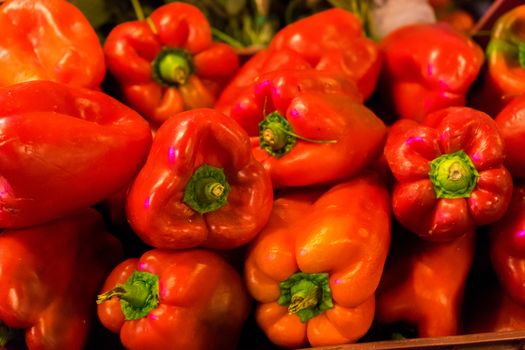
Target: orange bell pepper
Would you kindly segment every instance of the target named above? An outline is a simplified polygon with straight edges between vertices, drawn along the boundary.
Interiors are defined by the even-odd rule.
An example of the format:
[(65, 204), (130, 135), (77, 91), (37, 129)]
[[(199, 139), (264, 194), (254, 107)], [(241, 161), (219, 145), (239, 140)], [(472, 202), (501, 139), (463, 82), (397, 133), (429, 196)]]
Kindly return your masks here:
[(400, 235), (394, 235), (392, 249), (377, 294), (377, 307), (376, 318), (379, 323), (390, 325), (403, 323), (416, 328), (417, 337), (433, 337), (458, 334), (461, 309), (467, 276), (471, 266), (474, 254), (475, 236), (473, 232), (468, 233), (455, 240), (445, 243), (430, 242), (413, 235), (408, 232), (402, 231)]
[(390, 209), (387, 189), (376, 174), (367, 173), (335, 186), (324, 192), (318, 188), (284, 193), (275, 201), (270, 221), (249, 248), (245, 264), (245, 278), (249, 291), (258, 303), (255, 315), (258, 324), (270, 341), (279, 346), (294, 348), (310, 345), (315, 346), (336, 345), (356, 341), (367, 332), (373, 320), (375, 305), (375, 291), (380, 279), (390, 243)]

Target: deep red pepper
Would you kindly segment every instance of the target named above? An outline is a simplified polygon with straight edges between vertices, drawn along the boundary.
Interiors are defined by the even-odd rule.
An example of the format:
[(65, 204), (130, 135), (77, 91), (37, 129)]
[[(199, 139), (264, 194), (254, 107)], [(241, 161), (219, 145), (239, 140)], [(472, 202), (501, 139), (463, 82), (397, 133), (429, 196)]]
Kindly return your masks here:
[(373, 162), (381, 153), (386, 135), (386, 127), (378, 117), (361, 103), (361, 97), (354, 84), (343, 75), (333, 72), (324, 72), (311, 69), (301, 70), (280, 70), (268, 73), (259, 77), (253, 87), (253, 93), (250, 100), (232, 111), (231, 117), (239, 123), (252, 136), (253, 152), (256, 159), (262, 163), (271, 176), (274, 188), (309, 185), (340, 180), (349, 177)]
[(394, 185), (392, 200), (393, 212), (400, 223), (411, 231), (428, 240), (443, 241), (452, 239), (472, 230), (475, 226), (493, 223), (502, 217), (507, 209), (511, 198), (513, 185), (511, 175), (503, 164), (505, 155), (503, 139), (494, 120), (484, 113), (467, 107), (450, 107), (432, 113), (420, 124), (412, 120), (404, 119), (397, 121), (391, 128), (384, 152), (390, 168), (397, 181)]
[(150, 21), (132, 21), (119, 24), (110, 32), (104, 45), (104, 51), (107, 59), (108, 69), (120, 82), (125, 99), (131, 106), (149, 120), (158, 125), (174, 114), (189, 109), (212, 106), (221, 88), (233, 75), (239, 67), (238, 57), (232, 48), (226, 44), (213, 42), (209, 23), (204, 14), (195, 6), (180, 2), (174, 2), (155, 8), (150, 17)]
[(97, 91), (72, 87), (49, 81), (33, 81), (0, 88), (0, 228), (29, 226), (50, 220), (77, 209), (95, 204), (128, 184), (138, 172), (147, 155), (152, 139), (150, 126), (139, 114), (109, 96)]
[(384, 60), (382, 81), (380, 85), (384, 102), (390, 103), (398, 117), (421, 121), (428, 113), (450, 106), (464, 106), (466, 102), (466, 94), (477, 77), (484, 61), (483, 52), (479, 46), (467, 36), (458, 32), (446, 23), (432, 24), (427, 23), (404, 26), (391, 33), (382, 40), (381, 44), (384, 54)]
[(105, 231), (104, 221), (101, 215), (93, 209), (84, 208), (69, 216), (38, 226), (21, 229), (4, 230), (0, 235), (0, 285), (0, 345), (5, 345), (15, 329), (24, 329), (26, 344), (29, 349), (83, 349), (85, 345), (96, 307), (94, 302), (107, 274), (119, 263), (123, 255), (121, 246), (117, 239)]
[(525, 186), (521, 183), (515, 186), (511, 203), (508, 210), (503, 218), (490, 226), (490, 253), (493, 267), (496, 273), (508, 295), (520, 304), (525, 306), (525, 203)]
[(505, 163), (514, 178), (525, 178), (525, 158), (522, 153), (525, 148), (525, 95), (521, 96), (517, 97), (511, 102), (499, 113), (495, 117), (496, 122), (503, 137), (505, 144), (505, 152), (506, 154)]
[(210, 251), (198, 250), (173, 251), (167, 250), (152, 250), (147, 252), (138, 259), (129, 259), (118, 265), (108, 277), (102, 289), (104, 293), (99, 296), (98, 316), (104, 326), (115, 333), (119, 333), (123, 345), (128, 349), (140, 349), (163, 350), (168, 349), (209, 350), (235, 349), (244, 322), (248, 317), (250, 302), (241, 278), (235, 270), (216, 254)]
[(395, 328), (397, 323), (415, 329), (416, 337), (434, 337), (456, 335), (461, 331), (462, 313), (462, 308), (467, 278), (472, 262), (475, 250), (475, 232), (470, 232), (450, 242), (439, 243), (425, 241), (407, 232), (400, 230), (393, 235), (393, 242), (377, 294), (376, 320), (383, 324), (389, 324), (394, 332), (399, 331)]
[(0, 4), (0, 65), (2, 69), (0, 76), (0, 86), (6, 86), (31, 80), (50, 80), (80, 87), (97, 88), (104, 77), (106, 68), (103, 51), (96, 33), (81, 11), (66, 0), (8, 0)]
[(252, 239), (266, 223), (269, 217), (273, 201), (273, 192), (269, 177), (260, 163), (253, 157), (248, 136), (233, 120), (213, 109), (195, 109), (174, 115), (158, 129), (148, 159), (135, 180), (128, 195), (127, 206), (127, 216), (132, 227), (145, 243), (160, 248), (186, 248), (198, 246), (217, 248), (233, 248), (246, 243)]

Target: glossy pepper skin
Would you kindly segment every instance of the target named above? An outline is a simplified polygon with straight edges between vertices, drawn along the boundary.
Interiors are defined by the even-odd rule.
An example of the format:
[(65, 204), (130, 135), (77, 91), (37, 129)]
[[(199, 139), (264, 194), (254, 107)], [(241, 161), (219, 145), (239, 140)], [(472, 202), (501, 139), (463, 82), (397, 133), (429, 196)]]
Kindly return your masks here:
[(90, 206), (104, 199), (129, 183), (138, 172), (147, 155), (152, 139), (150, 126), (139, 114), (104, 93), (47, 81), (33, 81), (0, 88), (0, 228), (22, 227), (42, 223), (86, 206)]
[(473, 106), (480, 109), (493, 116), (500, 112), (504, 107), (515, 98), (525, 93), (525, 34), (522, 28), (525, 17), (525, 5), (520, 5), (511, 9), (499, 17), (492, 27), (491, 37), (486, 49), (486, 68), (483, 73), (482, 80), (483, 80), (481, 89), (475, 92), (473, 96)]
[(339, 74), (356, 84), (361, 100), (366, 100), (372, 93), (375, 88), (381, 70), (382, 58), (378, 44), (364, 36), (360, 20), (350, 12), (335, 8), (314, 14), (288, 25), (276, 34), (267, 49), (260, 52), (245, 63), (225, 87), (216, 103), (215, 107), (227, 115), (240, 113), (253, 107), (253, 87), (259, 76), (276, 70), (305, 69), (312, 69)]
[(179, 249), (200, 246), (223, 249), (237, 247), (250, 241), (268, 221), (273, 201), (273, 192), (269, 177), (260, 163), (253, 157), (248, 136), (233, 120), (214, 110), (204, 108), (179, 113), (168, 120), (157, 131), (148, 159), (133, 183), (127, 198), (127, 214), (129, 223), (143, 241), (154, 247)]
[(517, 302), (525, 306), (525, 238), (524, 234), (525, 224), (525, 187), (522, 182), (515, 186), (511, 203), (508, 210), (503, 218), (490, 226), (490, 253), (492, 264), (501, 283), (502, 287), (506, 290), (507, 294)]
[(390, 130), (384, 152), (390, 168), (396, 180), (393, 188), (392, 203), (394, 215), (403, 226), (425, 239), (433, 241), (444, 241), (453, 239), (474, 229), (475, 226), (493, 223), (502, 217), (507, 209), (511, 198), (513, 185), (511, 175), (503, 164), (505, 155), (503, 139), (494, 120), (484, 113), (468, 107), (450, 107), (431, 113), (422, 124), (406, 119), (397, 121)]
[(390, 209), (387, 188), (374, 173), (364, 173), (325, 191), (314, 188), (292, 192), (285, 191), (280, 198), (276, 199), (269, 223), (250, 246), (245, 263), (245, 278), (250, 294), (258, 303), (255, 313), (257, 323), (272, 342), (281, 347), (297, 348), (307, 346), (325, 346), (354, 342), (364, 335), (372, 323), (375, 307), (375, 291), (380, 279), (390, 244)]
[(148, 21), (131, 21), (120, 24), (111, 31), (104, 45), (104, 52), (106, 56), (109, 71), (115, 76), (120, 83), (124, 97), (128, 104), (157, 126), (174, 114), (189, 109), (213, 106), (215, 99), (225, 83), (232, 77), (239, 67), (239, 61), (234, 49), (225, 44), (213, 42), (209, 23), (203, 13), (195, 6), (179, 2), (175, 2), (158, 7), (152, 13)]
[(376, 318), (378, 323), (393, 325), (403, 323), (415, 328), (418, 337), (434, 337), (447, 336), (459, 334), (462, 317), (462, 308), (466, 282), (473, 258), (475, 249), (475, 232), (470, 232), (452, 241), (441, 243), (425, 241), (407, 232), (402, 231), (393, 236), (393, 243), (377, 293)]
[(106, 68), (103, 51), (96, 33), (81, 11), (67, 1), (63, 0), (7, 0), (0, 5), (0, 65), (2, 69), (0, 76), (0, 86), (6, 86), (31, 80), (50, 80), (78, 87), (97, 88), (104, 77)]
[(447, 23), (436, 24), (416, 24), (404, 26), (391, 33), (382, 40), (381, 45), (384, 55), (384, 61), (381, 85), (381, 93), (384, 98), (392, 107), (394, 112), (398, 117), (420, 121), (429, 113), (450, 106), (464, 106), (466, 102), (466, 94), (477, 77), (484, 61), (483, 51), (477, 44), (466, 36), (452, 29)]
[(333, 8), (328, 10), (322, 11), (299, 20), (281, 29), (274, 37), (269, 45), (269, 49), (274, 50), (290, 49), (298, 53), (317, 70), (340, 72), (355, 83), (365, 101), (374, 91), (379, 77), (383, 61), (381, 51), (378, 44), (365, 36), (360, 19), (351, 12), (340, 8)]
[[(229, 116), (245, 113), (250, 113), (252, 108), (258, 107), (254, 103), (254, 96), (253, 85), (259, 76), (278, 70), (294, 70), (313, 69), (312, 65), (299, 54), (294, 51), (289, 49), (275, 50), (264, 49), (259, 52), (242, 65), (234, 76), (223, 89), (215, 103), (214, 108)], [(237, 117), (237, 121), (244, 119)]]
[(120, 339), (126, 349), (186, 349), (190, 350), (205, 349), (234, 349), (239, 339), (241, 329), (249, 313), (250, 301), (239, 274), (218, 255), (210, 251), (198, 250), (175, 251), (171, 250), (150, 250), (137, 259), (128, 259), (116, 267), (107, 278), (98, 301), (98, 316), (103, 325), (113, 332), (120, 333)]
[(503, 137), (506, 146), (505, 151), (506, 155), (505, 164), (514, 178), (525, 178), (525, 160), (522, 153), (525, 146), (525, 95), (517, 97), (505, 107), (495, 116), (495, 120)]
[(311, 185), (342, 180), (355, 174), (374, 161), (380, 156), (386, 137), (386, 128), (382, 120), (362, 104), (360, 96), (353, 83), (340, 74), (329, 72), (311, 70), (281, 70), (268, 73), (259, 77), (253, 88), (253, 99), (246, 110), (239, 109), (231, 117), (239, 123), (252, 137), (253, 154), (258, 161), (262, 163), (270, 175), (274, 188)]
[(122, 247), (117, 239), (105, 231), (104, 221), (101, 215), (93, 209), (84, 208), (72, 214), (39, 226), (29, 228), (5, 230), (0, 234), (0, 282), (2, 286), (0, 290), (0, 314), (2, 341), (6, 330), (5, 326), (14, 329), (24, 329), (27, 349), (83, 349), (87, 339), (89, 328), (96, 310), (94, 301), (107, 275), (122, 259)]

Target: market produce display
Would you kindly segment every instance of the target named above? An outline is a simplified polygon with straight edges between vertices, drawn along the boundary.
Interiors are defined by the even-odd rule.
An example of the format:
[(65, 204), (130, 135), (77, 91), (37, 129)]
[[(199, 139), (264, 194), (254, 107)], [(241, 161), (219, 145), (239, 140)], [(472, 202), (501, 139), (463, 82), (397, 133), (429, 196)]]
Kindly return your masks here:
[[(353, 0), (267, 1), (134, 0), (117, 2), (97, 0), (0, 0), (0, 271), (0, 347), (9, 350), (117, 349), (274, 350), (285, 348), (329, 347), (396, 339), (438, 337), (521, 330), (525, 340), (525, 156), (525, 90), (520, 88), (525, 64), (525, 4), (516, 4), (503, 12), (491, 11), (493, 25), (486, 29), (476, 25), (492, 1), (414, 0), (362, 1)], [(408, 5), (418, 13), (401, 13)]]

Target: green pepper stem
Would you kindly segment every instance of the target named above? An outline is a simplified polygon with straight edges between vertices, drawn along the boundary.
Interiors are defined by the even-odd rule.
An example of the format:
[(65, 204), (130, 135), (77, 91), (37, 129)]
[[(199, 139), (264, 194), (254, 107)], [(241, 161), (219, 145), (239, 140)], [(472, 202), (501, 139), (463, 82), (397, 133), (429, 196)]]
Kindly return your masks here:
[(201, 214), (217, 210), (226, 204), (230, 188), (225, 175), (223, 169), (217, 168), (205, 164), (196, 170), (185, 188), (183, 201), (194, 210)]
[(430, 166), (429, 177), (433, 185), (435, 193), (437, 198), (469, 198), (476, 185), (479, 174), (472, 161), (468, 155), (462, 150), (449, 154), (445, 154), (437, 158), (430, 162)]
[(14, 337), (15, 333), (15, 331), (11, 328), (7, 326), (2, 322), (0, 322), (0, 346), (3, 347)]
[(120, 300), (124, 300), (134, 307), (139, 308), (145, 305), (148, 295), (148, 290), (144, 283), (140, 282), (136, 282), (130, 285), (118, 285), (109, 291), (104, 293), (97, 296), (97, 304), (100, 304), (114, 297), (118, 297)]
[(322, 144), (329, 143), (337, 143), (337, 140), (318, 140), (304, 137), (293, 132), (287, 130), (279, 123), (273, 123), (269, 124), (263, 131), (263, 138), (268, 142), (279, 146), (279, 148), (286, 143), (286, 138), (284, 135), (292, 136), (303, 141), (314, 143)]
[(318, 285), (308, 280), (302, 280), (293, 286), (291, 290), (292, 293), (291, 302), (288, 308), (290, 314), (295, 314), (300, 311), (316, 305), (319, 301), (322, 291)]
[(152, 75), (153, 79), (164, 85), (171, 86), (180, 86), (186, 83), (193, 72), (194, 69), (191, 55), (182, 49), (168, 48), (164, 48), (156, 57), (152, 64)]
[(272, 112), (266, 116), (264, 120), (259, 125), (259, 133), (260, 147), (265, 150), (271, 155), (278, 158), (283, 156), (289, 152), (295, 145), (297, 139), (307, 142), (320, 144), (337, 143), (337, 140), (321, 140), (311, 139), (297, 134), (293, 131), (289, 122), (277, 112)]
[(244, 47), (242, 43), (231, 36), (217, 29), (212, 27), (211, 31), (214, 37), (226, 43), (235, 48), (240, 49)]
[(154, 23), (153, 22), (150, 17), (146, 18), (145, 17), (142, 7), (139, 0), (131, 0), (132, 5), (136, 16), (139, 21), (146, 20), (150, 28), (154, 34), (157, 34), (157, 30)]
[(114, 297), (119, 298), (122, 312), (126, 320), (134, 320), (146, 316), (149, 312), (157, 307), (159, 303), (159, 277), (151, 273), (135, 270), (126, 281), (125, 283), (116, 285), (114, 288), (102, 294), (97, 297), (97, 304), (100, 304)]
[(301, 322), (305, 322), (314, 317), (333, 307), (333, 301), (327, 273), (304, 273), (300, 272), (292, 275), (285, 281), (280, 283), (280, 296), (278, 300), (278, 304), (287, 307), (289, 314), (294, 314), (298, 316)]

